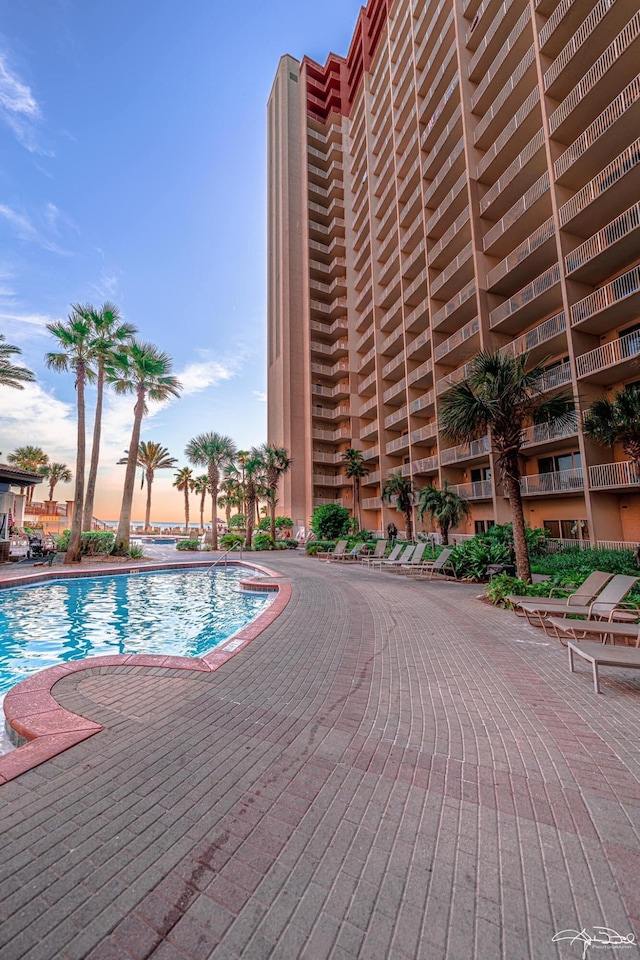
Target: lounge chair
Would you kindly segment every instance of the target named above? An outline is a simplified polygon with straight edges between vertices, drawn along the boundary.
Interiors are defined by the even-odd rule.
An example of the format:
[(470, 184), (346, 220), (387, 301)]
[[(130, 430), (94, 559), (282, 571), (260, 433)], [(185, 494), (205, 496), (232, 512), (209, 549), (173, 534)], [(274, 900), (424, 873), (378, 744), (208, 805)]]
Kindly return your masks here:
[(324, 559), (328, 561), (340, 556), (345, 552), (348, 541), (346, 540), (341, 540), (337, 542), (332, 550), (324, 552), (320, 552), (315, 556), (319, 559)]
[(446, 575), (448, 570), (456, 580), (457, 577), (455, 569), (449, 558), (453, 552), (454, 548), (448, 547), (443, 549), (435, 560), (425, 562), (419, 565), (415, 572), (411, 571), (411, 575), (417, 580), (427, 579), (432, 580), (434, 573), (441, 573)]
[[(547, 604), (544, 598), (521, 603), (520, 607), (531, 624), (535, 626), (542, 626), (548, 634), (551, 633), (545, 621), (547, 617), (580, 616), (590, 619), (606, 620), (611, 619), (623, 619), (632, 620), (634, 616), (624, 612), (624, 599), (640, 578), (627, 575), (615, 575), (593, 602), (588, 605), (581, 605), (573, 604), (562, 607), (552, 604)], [(636, 609), (634, 604), (631, 609)]]
[[(614, 574), (594, 570), (574, 592), (567, 597), (553, 597), (554, 590), (560, 588), (553, 588), (547, 598), (541, 598), (547, 607), (551, 608), (577, 604), (583, 606), (591, 603), (605, 586), (612, 578)], [(522, 603), (528, 603), (536, 599), (530, 596), (518, 595), (510, 595), (505, 599), (515, 607), (520, 607)], [(519, 616), (525, 616), (522, 612)]]
[(358, 560), (361, 552), (365, 546), (365, 542), (359, 542), (349, 551), (335, 558), (336, 562), (353, 562)]
[(575, 672), (574, 667), (574, 655), (577, 655), (591, 663), (595, 693), (600, 694), (598, 667), (603, 665), (624, 668), (640, 669), (640, 649), (636, 648), (606, 645), (597, 641), (587, 641), (577, 642), (570, 639), (567, 644), (569, 655), (569, 664), (571, 672)]
[[(377, 566), (379, 567), (382, 562), (385, 561), (384, 552), (377, 558), (372, 557), (364, 558), (363, 560), (371, 570)], [(404, 544), (396, 544), (392, 549), (389, 555), (386, 559), (386, 561), (395, 561), (399, 556), (401, 552), (404, 548)]]
[(578, 642), (589, 636), (598, 637), (601, 643), (606, 644), (609, 639), (614, 645), (617, 639), (622, 639), (627, 642), (632, 641), (635, 646), (640, 648), (640, 624), (632, 621), (624, 622), (605, 620), (580, 620), (562, 617), (548, 617), (548, 623), (553, 627), (560, 642), (566, 645), (568, 638)]
[(386, 550), (388, 541), (386, 540), (378, 540), (372, 554), (364, 556), (360, 556), (359, 558), (363, 566), (369, 566), (371, 562), (383, 558)]
[(407, 563), (403, 563), (400, 567), (394, 568), (394, 572), (404, 575), (411, 575), (413, 571), (423, 563), (423, 559), (424, 553), (428, 545), (420, 542), (416, 547), (414, 552), (410, 559)]
[(415, 550), (415, 545), (406, 545), (402, 553), (395, 558), (390, 557), (376, 562), (375, 566), (379, 569), (388, 571), (401, 566), (403, 564), (408, 563)]

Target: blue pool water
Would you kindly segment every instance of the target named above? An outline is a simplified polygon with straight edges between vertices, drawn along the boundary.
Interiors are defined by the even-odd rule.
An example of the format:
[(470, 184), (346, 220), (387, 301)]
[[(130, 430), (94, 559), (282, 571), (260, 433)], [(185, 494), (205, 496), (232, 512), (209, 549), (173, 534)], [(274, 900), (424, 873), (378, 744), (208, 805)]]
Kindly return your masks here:
[(229, 568), (210, 572), (197, 570), (131, 574), (52, 581), (38, 585), (0, 590), (0, 697), (19, 681), (38, 670), (61, 663), (99, 655), (145, 653), (199, 657), (222, 642), (263, 611), (273, 598), (273, 594), (240, 592), (239, 581), (247, 576), (247, 569)]

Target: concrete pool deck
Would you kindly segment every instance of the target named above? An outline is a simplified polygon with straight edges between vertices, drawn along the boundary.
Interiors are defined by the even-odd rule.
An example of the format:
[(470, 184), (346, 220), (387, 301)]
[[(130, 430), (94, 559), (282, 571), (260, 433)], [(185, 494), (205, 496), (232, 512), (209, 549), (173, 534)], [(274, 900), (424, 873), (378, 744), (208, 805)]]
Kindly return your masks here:
[[(99, 733), (0, 787), (0, 960), (79, 960), (284, 958), (312, 960), (580, 958), (585, 944), (553, 939), (561, 931), (609, 927), (622, 937), (640, 933), (640, 680), (635, 672), (602, 672), (603, 697), (594, 695), (588, 669), (569, 674), (566, 649), (512, 615), (477, 601), (478, 586), (442, 582), (414, 583), (398, 577), (281, 553), (257, 556), (292, 585), (292, 598), (281, 614), (241, 652), (214, 673), (121, 665), (72, 674), (57, 682), (52, 693), (63, 709), (103, 727)], [(609, 952), (613, 959), (635, 956), (636, 946), (620, 945)]]

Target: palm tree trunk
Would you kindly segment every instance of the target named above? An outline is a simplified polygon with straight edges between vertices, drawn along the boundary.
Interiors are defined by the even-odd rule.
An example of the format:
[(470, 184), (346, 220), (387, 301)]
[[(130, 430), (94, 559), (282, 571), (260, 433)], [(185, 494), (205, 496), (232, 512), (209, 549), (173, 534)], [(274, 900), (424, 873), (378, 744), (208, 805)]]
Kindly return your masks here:
[(405, 521), (406, 540), (409, 542), (413, 540), (413, 532), (412, 511), (410, 506), (404, 513)]
[(440, 523), (440, 530), (442, 542), (442, 545), (446, 547), (449, 543), (448, 536), (449, 528), (448, 524)]
[(185, 498), (185, 535), (189, 535), (189, 490), (188, 481), (186, 482), (184, 494)]
[(218, 550), (217, 514), (217, 502), (219, 477), (217, 469), (212, 466), (209, 471), (209, 477), (212, 496), (212, 550)]
[(57, 483), (53, 482), (49, 484), (49, 502), (53, 502), (53, 495), (56, 484)]
[(531, 570), (526, 541), (525, 522), (519, 479), (512, 472), (503, 476), (504, 483), (509, 501), (512, 521), (517, 573), (519, 578), (526, 582), (531, 582)]
[(86, 452), (85, 394), (85, 367), (83, 362), (79, 362), (76, 367), (77, 413), (77, 445), (76, 468), (74, 495), (74, 507), (69, 544), (65, 557), (65, 564), (81, 562), (82, 516), (84, 496), (84, 479)]
[(149, 470), (146, 471), (147, 493), (145, 520), (145, 533), (149, 533), (151, 528), (150, 527), (151, 501), (153, 476), (153, 472)]
[(200, 506), (200, 534), (204, 534), (204, 514), (205, 502), (207, 490), (205, 489), (202, 493), (201, 497)]
[(360, 483), (359, 478), (355, 477), (353, 479), (353, 485), (354, 503), (355, 513), (358, 523), (358, 529), (361, 530), (362, 528), (361, 512), (360, 507)]
[(100, 449), (101, 435), (101, 424), (103, 404), (104, 384), (104, 368), (101, 362), (98, 369), (96, 406), (93, 433), (90, 467), (87, 483), (86, 496), (84, 507), (82, 525), (83, 531), (92, 531), (93, 513)]
[(254, 523), (254, 499), (251, 497), (247, 497), (246, 534), (245, 543), (246, 549), (251, 549)]
[(136, 403), (134, 407), (134, 418), (125, 477), (122, 502), (114, 549), (113, 553), (122, 554), (127, 553), (129, 546), (132, 505), (137, 465), (137, 455), (139, 447), (142, 420), (144, 415), (145, 397), (145, 388), (139, 388)]
[(271, 493), (269, 505), (270, 515), (270, 536), (275, 542), (276, 534), (276, 503), (277, 485), (271, 485), (270, 488)]

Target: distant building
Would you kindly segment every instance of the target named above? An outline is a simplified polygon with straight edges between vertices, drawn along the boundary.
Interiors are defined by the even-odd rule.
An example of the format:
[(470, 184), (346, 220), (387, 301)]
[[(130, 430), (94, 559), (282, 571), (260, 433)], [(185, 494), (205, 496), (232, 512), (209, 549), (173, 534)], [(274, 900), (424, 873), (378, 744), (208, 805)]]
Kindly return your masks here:
[[(572, 386), (580, 415), (597, 396), (640, 379), (640, 16), (637, 3), (585, 0), (456, 0), (370, 0), (359, 16), (347, 58), (331, 54), (324, 65), (282, 57), (269, 100), (268, 343), (268, 442), (286, 445), (295, 461), (283, 484), (281, 510), (304, 523), (315, 505), (335, 501), (351, 506), (351, 486), (341, 466), (341, 454), (349, 445), (361, 448), (372, 470), (363, 485), (363, 526), (380, 531), (398, 514), (380, 503), (381, 482), (393, 471), (412, 477), (417, 486), (449, 482), (472, 502), (472, 516), (460, 533), (471, 534), (510, 517), (487, 439), (456, 447), (438, 432), (438, 403), (444, 391), (465, 376), (465, 364), (483, 347), (524, 353), (545, 364), (544, 390)], [(527, 521), (562, 538), (637, 543), (640, 539), (639, 476), (622, 452), (588, 443), (578, 425), (563, 431), (533, 426), (525, 432), (522, 487)]]

